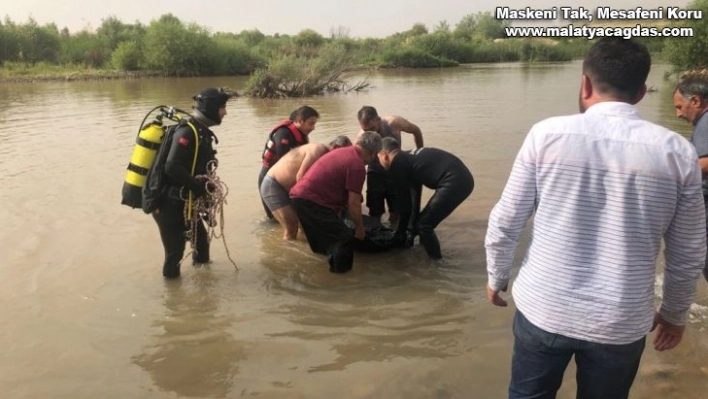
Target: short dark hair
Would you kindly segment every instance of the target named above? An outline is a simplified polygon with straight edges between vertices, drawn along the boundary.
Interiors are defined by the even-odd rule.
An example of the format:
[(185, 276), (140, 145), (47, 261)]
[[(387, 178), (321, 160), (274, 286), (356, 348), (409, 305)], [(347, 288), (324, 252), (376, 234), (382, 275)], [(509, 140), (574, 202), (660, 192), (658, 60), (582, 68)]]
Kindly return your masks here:
[(313, 108), (309, 106), (301, 106), (295, 110), (291, 113), (289, 118), (291, 121), (295, 121), (300, 120), (304, 121), (312, 117), (320, 118), (320, 114)]
[(381, 151), (386, 152), (392, 152), (400, 150), (400, 146), (399, 142), (395, 139), (391, 137), (387, 137), (382, 139), (382, 147)]
[(374, 107), (370, 106), (364, 106), (358, 111), (357, 116), (359, 122), (369, 122), (379, 117), (377, 111)]
[(599, 92), (613, 95), (623, 100), (630, 101), (642, 90), (651, 67), (651, 57), (646, 46), (634, 39), (625, 39), (617, 37), (604, 37), (592, 46), (585, 58), (583, 64), (583, 73), (589, 77)]
[(688, 98), (694, 95), (698, 96), (703, 100), (708, 100), (708, 70), (704, 69), (702, 70), (694, 70), (686, 71), (680, 76), (675, 90), (683, 97)]

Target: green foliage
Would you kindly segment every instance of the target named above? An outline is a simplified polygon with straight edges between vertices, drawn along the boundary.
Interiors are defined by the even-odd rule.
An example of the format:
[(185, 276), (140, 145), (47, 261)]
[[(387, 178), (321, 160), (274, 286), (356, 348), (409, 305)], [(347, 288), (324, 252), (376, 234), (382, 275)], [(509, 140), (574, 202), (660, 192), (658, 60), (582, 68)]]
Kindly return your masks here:
[(704, 18), (699, 20), (687, 20), (671, 25), (674, 27), (689, 27), (693, 28), (693, 37), (689, 38), (685, 37), (675, 37), (667, 39), (664, 49), (667, 60), (673, 64), (676, 71), (692, 69), (704, 68), (708, 67), (708, 0), (695, 0), (685, 7), (688, 9), (695, 9), (703, 11)]
[(139, 70), (143, 59), (141, 46), (136, 41), (122, 41), (111, 55), (111, 65), (116, 69), (123, 71), (135, 71)]
[(311, 29), (305, 29), (297, 34), (293, 39), (293, 41), (297, 46), (302, 47), (318, 47), (322, 45), (325, 40), (323, 36)]
[(448, 59), (435, 56), (420, 49), (410, 47), (397, 50), (386, 50), (381, 56), (381, 60), (385, 66), (412, 68), (446, 67), (459, 65), (457, 62)]
[(505, 32), (504, 28), (509, 25), (506, 21), (497, 20), (490, 12), (485, 12), (483, 13), (478, 13), (475, 18), (474, 36), (484, 39), (496, 39), (505, 37)]
[(61, 60), (62, 64), (82, 64), (91, 67), (102, 67), (110, 57), (110, 52), (101, 37), (86, 31), (82, 31), (77, 34), (66, 38), (62, 41)]
[(315, 57), (306, 57), (288, 54), (282, 55), (270, 61), (267, 67), (256, 69), (247, 83), (245, 90), (247, 95), (264, 98), (295, 97), (302, 97), (322, 94), (327, 92), (357, 90), (368, 85), (368, 83), (360, 83), (352, 87), (342, 78), (343, 74), (353, 66), (356, 55), (348, 52), (345, 46), (333, 43), (322, 46)]
[(218, 75), (232, 75), (247, 74), (256, 68), (265, 64), (265, 62), (251, 56), (249, 46), (239, 39), (225, 36), (221, 36), (213, 38), (213, 46), (211, 66), (211, 74)]
[(207, 30), (196, 25), (185, 26), (178, 18), (171, 14), (166, 14), (159, 19), (151, 22), (146, 31), (144, 45), (145, 62), (148, 69), (159, 71), (168, 76), (195, 76), (201, 74), (209, 69), (208, 61), (211, 61), (209, 53), (214, 47)]
[(43, 61), (51, 63), (56, 63), (59, 57), (60, 49), (59, 33), (55, 25), (50, 24), (40, 27), (33, 18), (30, 18), (26, 24), (17, 26), (15, 34), (19, 47), (19, 60), (30, 64), (34, 64)]
[[(127, 74), (133, 76), (191, 76), (252, 74), (248, 89), (260, 96), (308, 95), (337, 90), (348, 90), (344, 75), (347, 71), (367, 67), (419, 68), (456, 66), (462, 63), (525, 61), (565, 61), (582, 57), (593, 42), (585, 39), (504, 39), (504, 29), (509, 22), (496, 20), (490, 12), (464, 15), (454, 27), (446, 21), (440, 22), (430, 30), (422, 23), (414, 23), (410, 29), (382, 38), (351, 39), (348, 28), (340, 26), (332, 29), (328, 38), (311, 29), (306, 29), (293, 36), (282, 34), (265, 35), (257, 29), (243, 30), (239, 33), (221, 32), (213, 33), (207, 28), (194, 24), (186, 24), (172, 14), (166, 14), (144, 26), (138, 22), (129, 25), (109, 15), (95, 31), (87, 30), (71, 33), (65, 28), (60, 31), (52, 23), (41, 27), (31, 18), (25, 23), (16, 24), (7, 17), (0, 25), (0, 65), (14, 65), (13, 74), (35, 69), (32, 64), (41, 64), (42, 71), (50, 65), (63, 65), (67, 70), (99, 68), (114, 74)], [(663, 55), (680, 68), (708, 66), (708, 21), (684, 21), (680, 26), (692, 26), (696, 32), (693, 38), (661, 39), (653, 38), (639, 39), (647, 44), (653, 56)], [(690, 8), (703, 9), (708, 16), (708, 0), (694, 0)]]
[(256, 29), (253, 30), (245, 30), (241, 32), (237, 37), (244, 42), (248, 46), (256, 46), (262, 42), (265, 38), (265, 35)]

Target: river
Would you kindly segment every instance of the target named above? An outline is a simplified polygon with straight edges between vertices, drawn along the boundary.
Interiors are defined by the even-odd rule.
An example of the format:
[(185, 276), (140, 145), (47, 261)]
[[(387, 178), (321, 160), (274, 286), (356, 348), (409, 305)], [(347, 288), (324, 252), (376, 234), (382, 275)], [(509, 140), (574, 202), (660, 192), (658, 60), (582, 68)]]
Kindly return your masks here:
[[(440, 70), (376, 71), (368, 78), (372, 86), (368, 91), (303, 99), (269, 100), (239, 98), (229, 102), (227, 118), (214, 130), (218, 138), (219, 177), (229, 186), (224, 227), (225, 242), (240, 270), (229, 264), (223, 242), (212, 241), (213, 264), (202, 269), (183, 264), (181, 280), (166, 283), (161, 276), (162, 249), (157, 228), (150, 216), (120, 204), (121, 189), (141, 119), (153, 106), (165, 104), (189, 110), (192, 96), (208, 85), (242, 89), (246, 78), (198, 78), (18, 84), (0, 84), (0, 203), (0, 259), (0, 311), (2, 315), (0, 389), (3, 398), (382, 398), (505, 398), (510, 374), (513, 306), (498, 309), (487, 303), (484, 239), (489, 212), (500, 196), (516, 153), (532, 124), (546, 117), (577, 112), (580, 62), (559, 63), (479, 65)], [(329, 274), (324, 257), (312, 254), (305, 242), (285, 243), (278, 224), (266, 222), (256, 188), (261, 153), (268, 129), (302, 103), (315, 107), (322, 115), (310, 140), (323, 143), (342, 133), (353, 138), (358, 129), (356, 113), (362, 105), (374, 105), (382, 115), (401, 115), (422, 128), (426, 145), (452, 151), (466, 163), (475, 177), (475, 191), (438, 229), (444, 260), (429, 261), (420, 245), (403, 253), (357, 254), (353, 271), (344, 275)], [(648, 344), (630, 398), (702, 398), (708, 388), (708, 295), (702, 279), (683, 342), (674, 350), (658, 354)], [(637, 106), (644, 117), (688, 136), (691, 126), (674, 117), (671, 81), (663, 79), (667, 65), (655, 65), (647, 83), (656, 89)], [(574, 367), (570, 365), (558, 398), (575, 398)], [(403, 148), (414, 148), (412, 136), (404, 134)]]

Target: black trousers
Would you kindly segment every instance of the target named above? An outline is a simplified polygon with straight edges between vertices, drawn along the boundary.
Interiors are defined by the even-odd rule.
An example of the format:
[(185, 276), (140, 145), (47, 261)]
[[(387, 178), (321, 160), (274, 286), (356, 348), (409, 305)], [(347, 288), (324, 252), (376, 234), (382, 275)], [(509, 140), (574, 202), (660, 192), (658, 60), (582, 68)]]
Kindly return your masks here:
[(474, 182), (470, 174), (468, 179), (464, 176), (454, 177), (448, 181), (444, 181), (435, 191), (435, 192), (421, 212), (415, 227), (419, 232), (433, 230), (447, 217), (473, 192)]
[(337, 215), (335, 211), (305, 199), (293, 198), (292, 204), (297, 214), (312, 251), (316, 253), (327, 255), (330, 271), (336, 273), (344, 273), (352, 270), (354, 254), (354, 231), (345, 224), (344, 220)]
[(396, 206), (397, 202), (396, 196), (395, 183), (390, 174), (382, 167), (377, 158), (368, 165), (366, 182), (367, 186), (366, 199), (366, 205), (369, 210), (369, 216), (377, 218), (384, 214), (388, 205), (388, 213), (398, 213)]
[(269, 169), (264, 165), (263, 165), (259, 174), (258, 179), (258, 186), (259, 198), (261, 198), (263, 208), (264, 208), (266, 215), (269, 219), (273, 219), (274, 217), (272, 213), (265, 203), (260, 195), (260, 187)]
[[(163, 276), (169, 278), (178, 277), (180, 274), (180, 262), (184, 255), (187, 239), (185, 234), (188, 228), (184, 218), (184, 210), (185, 202), (173, 199), (166, 199), (158, 212), (152, 212), (153, 218), (157, 224), (164, 249), (165, 258), (163, 265)], [(198, 263), (205, 263), (209, 261), (209, 245), (207, 233), (204, 225), (201, 221), (197, 223), (196, 235), (197, 234), (196, 250), (192, 256), (193, 262)]]

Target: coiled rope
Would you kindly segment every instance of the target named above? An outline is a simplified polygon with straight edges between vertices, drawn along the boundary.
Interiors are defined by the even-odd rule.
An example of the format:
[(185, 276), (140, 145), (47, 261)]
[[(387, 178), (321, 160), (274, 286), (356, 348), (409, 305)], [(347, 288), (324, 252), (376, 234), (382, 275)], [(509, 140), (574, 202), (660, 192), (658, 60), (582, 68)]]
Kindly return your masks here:
[[(210, 245), (212, 238), (221, 238), (229, 260), (238, 271), (238, 267), (231, 257), (225, 238), (224, 231), (225, 221), (223, 210), (223, 206), (227, 203), (226, 198), (228, 194), (228, 187), (219, 177), (216, 173), (217, 165), (217, 161), (213, 160), (207, 164), (207, 174), (203, 175), (197, 175), (194, 177), (205, 184), (206, 193), (192, 201), (190, 210), (189, 203), (190, 199), (182, 196), (186, 203), (184, 209), (184, 218), (188, 227), (187, 237), (192, 250), (183, 259), (185, 259), (194, 252), (198, 252), (196, 248), (197, 242), (197, 224), (203, 222), (206, 224), (207, 238)], [(219, 228), (217, 233), (217, 225)]]

